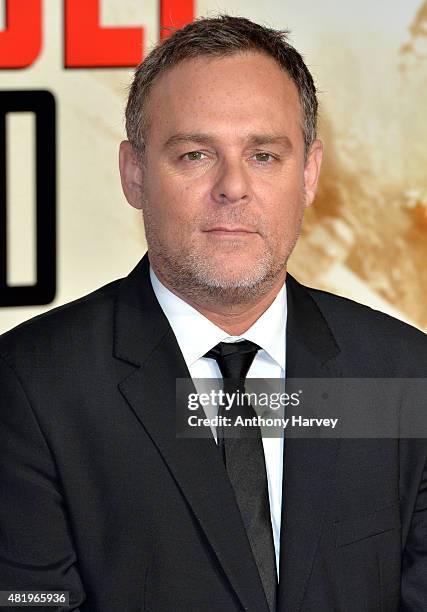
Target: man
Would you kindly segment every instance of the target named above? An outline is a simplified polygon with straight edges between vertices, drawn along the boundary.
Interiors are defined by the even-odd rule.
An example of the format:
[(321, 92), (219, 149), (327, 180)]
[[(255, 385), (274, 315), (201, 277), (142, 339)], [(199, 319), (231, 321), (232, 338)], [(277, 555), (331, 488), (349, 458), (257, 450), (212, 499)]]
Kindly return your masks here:
[(284, 34), (236, 17), (195, 20), (154, 49), (136, 71), (126, 111), (128, 140), (120, 148), (120, 169), (124, 192), (131, 205), (142, 210), (149, 252), (128, 276), (12, 330), (0, 339), (1, 436), (0, 589), (70, 591), (70, 609), (84, 611), (239, 611), (418, 611), (427, 609), (427, 498), (426, 445), (424, 439), (262, 439), (240, 439), (233, 446), (218, 429), (208, 438), (179, 438), (176, 431), (176, 378), (224, 377), (224, 383), (237, 377), (294, 378), (423, 378), (427, 364), (427, 344), (424, 334), (389, 317), (345, 299), (304, 287), (285, 272), (287, 261), (299, 234), (303, 211), (314, 200), (322, 157), (322, 144), (316, 137), (317, 102), (313, 80), (300, 55), (290, 46)]

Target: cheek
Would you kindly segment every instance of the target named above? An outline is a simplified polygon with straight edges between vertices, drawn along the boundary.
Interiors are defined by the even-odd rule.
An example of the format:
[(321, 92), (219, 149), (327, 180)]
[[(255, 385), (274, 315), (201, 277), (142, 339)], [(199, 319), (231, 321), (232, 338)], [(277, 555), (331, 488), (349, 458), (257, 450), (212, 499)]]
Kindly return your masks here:
[(157, 233), (162, 236), (162, 240), (166, 243), (171, 244), (187, 241), (190, 233), (199, 226), (197, 219), (201, 217), (201, 212), (200, 208), (197, 204), (198, 198), (194, 191), (189, 188), (179, 188), (174, 181), (164, 181), (148, 186), (146, 195), (149, 214), (152, 220), (152, 224), (157, 227)]
[(289, 222), (294, 218), (298, 216), (301, 205), (301, 194), (295, 190), (286, 189), (280, 190), (275, 189), (270, 191), (269, 193), (264, 194), (263, 199), (265, 206), (265, 215), (268, 224), (273, 228), (284, 223)]
[(276, 189), (275, 193), (269, 193), (269, 199), (265, 200), (267, 204), (264, 210), (264, 222), (268, 233), (276, 243), (282, 242), (286, 237), (288, 238), (299, 231), (303, 210), (303, 194), (301, 190), (291, 191), (287, 190), (280, 193), (279, 194)]
[(184, 231), (188, 231), (193, 227), (198, 225), (198, 220), (202, 218), (206, 213), (206, 207), (202, 204), (206, 201), (206, 197), (201, 191), (194, 186), (185, 185), (172, 181), (163, 185), (163, 190), (161, 202), (164, 209), (168, 212), (168, 216), (171, 224), (175, 224), (181, 226)]

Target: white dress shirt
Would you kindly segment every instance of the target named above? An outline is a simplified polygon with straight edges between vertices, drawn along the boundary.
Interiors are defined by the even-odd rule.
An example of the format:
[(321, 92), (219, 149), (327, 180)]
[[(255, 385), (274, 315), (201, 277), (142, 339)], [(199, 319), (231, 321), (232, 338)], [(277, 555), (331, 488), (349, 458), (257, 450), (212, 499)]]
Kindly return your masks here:
[[(220, 342), (234, 342), (244, 339), (254, 342), (262, 348), (257, 353), (247, 375), (248, 378), (281, 378), (284, 384), (286, 359), (286, 325), (287, 313), (286, 284), (284, 283), (272, 304), (246, 332), (240, 336), (230, 336), (194, 308), (163, 285), (150, 266), (150, 278), (157, 299), (172, 328), (192, 379), (215, 378), (222, 378), (217, 362), (213, 359), (203, 357), (208, 351)], [(277, 572), (279, 576), (280, 540), (283, 464), (283, 434), (282, 437), (262, 437), (267, 475), (272, 528), (274, 541)], [(216, 431), (212, 431), (216, 440)], [(195, 385), (197, 391), (197, 379)]]

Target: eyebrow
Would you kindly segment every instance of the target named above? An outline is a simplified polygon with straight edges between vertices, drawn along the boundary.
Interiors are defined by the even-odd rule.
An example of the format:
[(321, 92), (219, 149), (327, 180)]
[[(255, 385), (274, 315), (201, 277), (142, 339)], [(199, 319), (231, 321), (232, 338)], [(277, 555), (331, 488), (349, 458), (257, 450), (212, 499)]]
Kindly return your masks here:
[[(201, 133), (179, 133), (172, 136), (165, 142), (164, 147), (165, 149), (169, 149), (181, 144), (191, 143), (213, 145), (217, 139), (213, 135)], [(279, 144), (289, 151), (292, 151), (293, 146), (289, 137), (285, 135), (267, 134), (251, 134), (247, 139), (249, 146), (259, 146), (269, 144)]]

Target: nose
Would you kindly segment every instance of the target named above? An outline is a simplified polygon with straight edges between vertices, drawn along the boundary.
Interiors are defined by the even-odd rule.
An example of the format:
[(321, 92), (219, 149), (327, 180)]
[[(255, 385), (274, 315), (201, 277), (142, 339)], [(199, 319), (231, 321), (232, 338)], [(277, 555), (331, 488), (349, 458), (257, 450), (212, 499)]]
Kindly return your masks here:
[(248, 202), (251, 198), (251, 194), (250, 181), (243, 160), (237, 159), (233, 160), (222, 160), (212, 190), (212, 196), (215, 201), (222, 204), (225, 203)]

